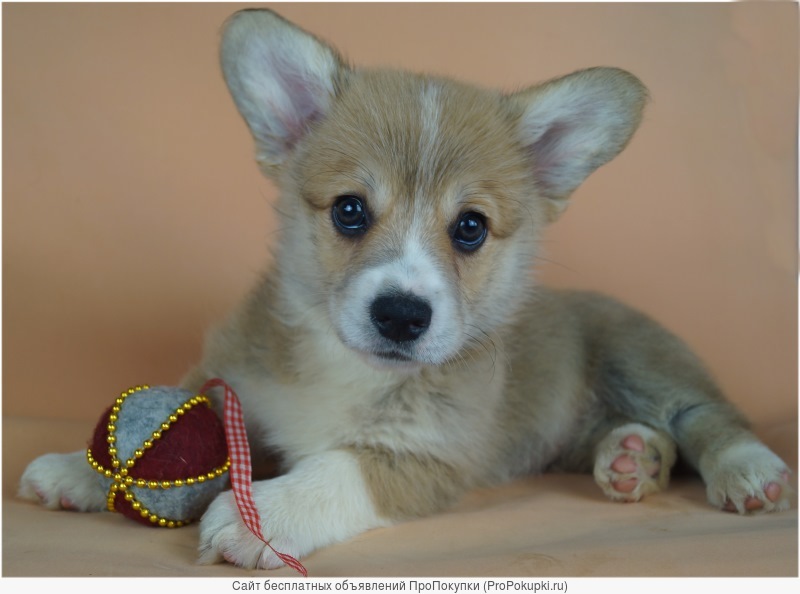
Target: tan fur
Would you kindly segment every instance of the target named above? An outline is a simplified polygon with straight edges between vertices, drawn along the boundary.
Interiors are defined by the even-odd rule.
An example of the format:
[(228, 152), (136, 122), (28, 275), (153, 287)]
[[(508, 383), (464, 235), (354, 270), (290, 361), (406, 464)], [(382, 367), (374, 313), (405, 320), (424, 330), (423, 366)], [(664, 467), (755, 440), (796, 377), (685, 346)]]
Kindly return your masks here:
[[(368, 478), (373, 498), (380, 513), (386, 517), (398, 519), (407, 519), (425, 516), (439, 511), (445, 506), (455, 503), (464, 491), (464, 475), (457, 469), (434, 457), (408, 453), (399, 454), (390, 450), (379, 448), (354, 449), (364, 474)], [(404, 497), (398, 497), (397, 492), (404, 492)]]

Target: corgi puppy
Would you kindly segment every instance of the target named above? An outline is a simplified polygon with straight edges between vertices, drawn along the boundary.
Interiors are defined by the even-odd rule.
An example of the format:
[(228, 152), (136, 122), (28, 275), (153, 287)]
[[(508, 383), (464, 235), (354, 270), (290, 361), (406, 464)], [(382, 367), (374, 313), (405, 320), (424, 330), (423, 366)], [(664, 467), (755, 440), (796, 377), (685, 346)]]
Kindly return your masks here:
[[(454, 504), (467, 490), (553, 469), (593, 473), (599, 487), (613, 501), (634, 501), (665, 488), (678, 454), (703, 477), (711, 506), (741, 513), (778, 511), (789, 507), (788, 467), (754, 436), (685, 344), (643, 315), (598, 294), (549, 290), (534, 283), (531, 272), (541, 230), (560, 216), (581, 181), (624, 149), (640, 122), (648, 93), (637, 77), (616, 68), (590, 68), (507, 95), (434, 76), (350, 67), (332, 48), (267, 9), (236, 13), (224, 27), (220, 60), (232, 97), (253, 135), (259, 167), (280, 187), (281, 234), (271, 268), (233, 314), (209, 335), (203, 359), (182, 384), (195, 391), (210, 377), (224, 377), (241, 399), (255, 458), (281, 453), (285, 474), (253, 483), (254, 499), (265, 520), (262, 532), (277, 550), (300, 557), (373, 528), (432, 514)], [(20, 494), (49, 506), (101, 511), (107, 503), (82, 452), (38, 458), (23, 474)], [(247, 568), (275, 568), (283, 563), (244, 526), (231, 491), (213, 501), (200, 523), (200, 562), (226, 561)]]

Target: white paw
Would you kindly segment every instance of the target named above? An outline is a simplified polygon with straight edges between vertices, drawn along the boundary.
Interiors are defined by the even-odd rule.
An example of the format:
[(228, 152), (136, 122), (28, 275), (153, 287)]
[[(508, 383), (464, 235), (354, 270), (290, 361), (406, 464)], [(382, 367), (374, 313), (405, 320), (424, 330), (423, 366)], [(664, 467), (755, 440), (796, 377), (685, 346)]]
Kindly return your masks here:
[(669, 481), (670, 471), (676, 459), (676, 450), (674, 442), (667, 436), (641, 424), (631, 423), (613, 430), (601, 441), (596, 450), (594, 473), (595, 480), (607, 496), (613, 500), (631, 502), (640, 500), (643, 496), (665, 489)]
[[(199, 564), (208, 564), (226, 561), (237, 566), (247, 568), (274, 569), (285, 565), (268, 546), (251, 532), (243, 522), (232, 492), (226, 491), (218, 496), (211, 504), (201, 520), (200, 529)], [(271, 515), (268, 509), (259, 512), (263, 515), (261, 529), (264, 536), (275, 550), (298, 558), (309, 552), (300, 550), (288, 534), (280, 534), (281, 530), (276, 527), (274, 522), (270, 521)], [(269, 495), (269, 489), (258, 489), (264, 494)]]
[(785, 510), (789, 508), (791, 491), (789, 484), (789, 469), (783, 461), (764, 445), (759, 442), (746, 442), (730, 446), (721, 452), (700, 461), (700, 471), (706, 483), (708, 500), (712, 505), (727, 511), (735, 511), (742, 514)]
[(66, 454), (46, 454), (32, 461), (22, 475), (18, 493), (20, 497), (39, 503), (50, 509), (66, 509), (87, 512), (94, 512), (106, 509), (106, 494), (95, 472), (87, 462), (85, 450)]
[[(252, 483), (253, 499), (261, 517), (261, 530), (264, 537), (276, 551), (299, 559), (322, 547), (344, 540), (371, 528), (389, 523), (377, 516), (355, 457), (345, 452), (326, 452), (299, 462), (288, 474), (269, 480)], [(242, 568), (272, 569), (285, 565), (266, 544), (252, 534), (243, 522), (232, 491), (227, 491), (219, 495), (208, 508), (200, 523), (199, 563), (206, 564), (226, 561)]]

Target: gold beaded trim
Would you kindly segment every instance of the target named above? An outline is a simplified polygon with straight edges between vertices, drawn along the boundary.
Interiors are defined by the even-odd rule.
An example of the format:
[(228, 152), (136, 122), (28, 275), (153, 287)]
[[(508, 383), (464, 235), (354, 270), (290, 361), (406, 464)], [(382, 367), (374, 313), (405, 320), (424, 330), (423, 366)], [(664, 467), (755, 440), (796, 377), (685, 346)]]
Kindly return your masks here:
[(134, 456), (123, 463), (117, 458), (116, 437), (116, 423), (122, 405), (127, 397), (137, 392), (149, 389), (148, 385), (131, 387), (117, 398), (109, 416), (107, 441), (109, 445), (108, 452), (112, 462), (112, 469), (105, 468), (94, 459), (91, 449), (87, 449), (87, 461), (98, 473), (113, 480), (107, 496), (107, 507), (110, 512), (115, 512), (114, 500), (118, 492), (123, 492), (125, 500), (131, 503), (131, 507), (144, 518), (148, 518), (151, 523), (170, 528), (185, 526), (192, 520), (176, 520), (160, 517), (144, 507), (127, 488), (132, 486), (153, 489), (167, 489), (175, 487), (189, 486), (215, 479), (229, 470), (231, 462), (228, 457), (224, 464), (202, 475), (169, 481), (157, 481), (130, 477), (129, 472), (135, 465), (136, 461), (144, 455), (144, 451), (152, 447), (154, 441), (158, 440), (177, 420), (193, 407), (202, 404), (210, 406), (210, 399), (203, 395), (194, 396), (177, 408), (160, 427), (152, 433), (151, 437), (143, 442), (142, 446), (134, 451)]

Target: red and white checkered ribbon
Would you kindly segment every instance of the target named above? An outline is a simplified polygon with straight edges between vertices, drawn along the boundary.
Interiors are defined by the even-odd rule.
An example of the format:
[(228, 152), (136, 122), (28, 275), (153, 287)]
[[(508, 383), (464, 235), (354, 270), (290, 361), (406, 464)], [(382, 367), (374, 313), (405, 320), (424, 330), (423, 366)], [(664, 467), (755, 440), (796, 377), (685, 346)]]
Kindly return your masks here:
[(204, 394), (211, 388), (220, 387), (224, 389), (224, 425), (229, 456), (231, 461), (229, 475), (236, 502), (244, 523), (253, 534), (262, 541), (287, 565), (307, 577), (307, 571), (299, 561), (290, 555), (279, 552), (264, 538), (261, 528), (261, 518), (253, 500), (252, 489), (252, 475), (250, 451), (240, 403), (234, 391), (229, 385), (219, 378), (215, 378), (208, 381), (202, 388), (200, 392)]

